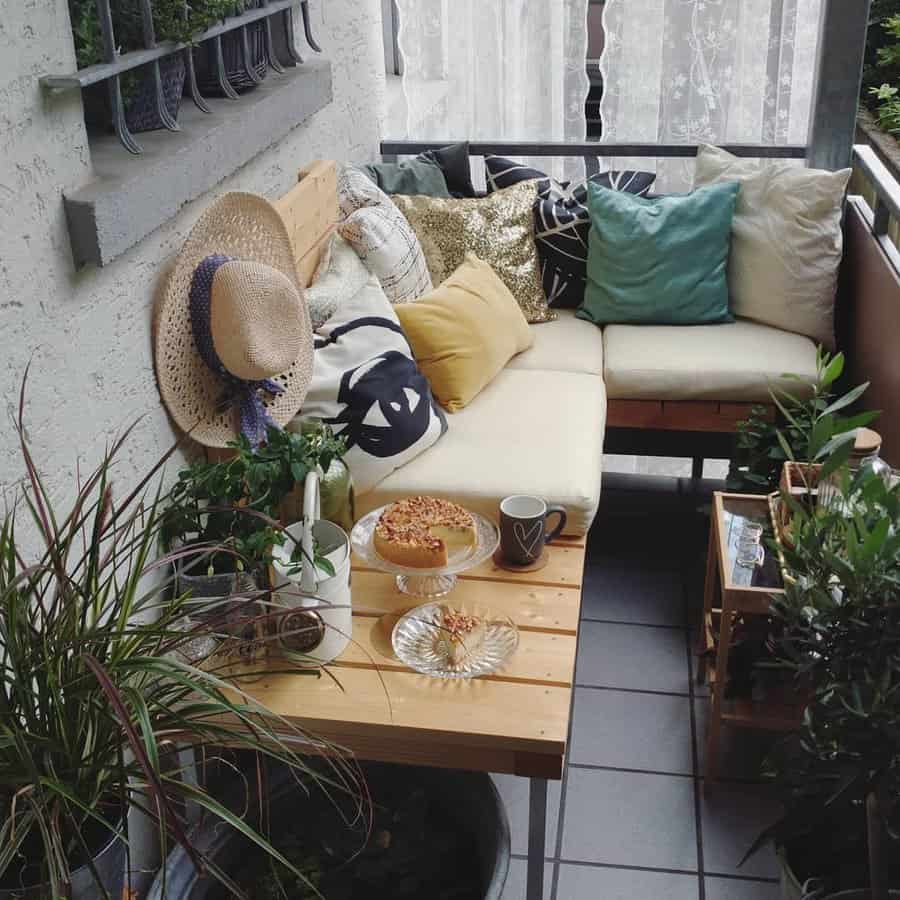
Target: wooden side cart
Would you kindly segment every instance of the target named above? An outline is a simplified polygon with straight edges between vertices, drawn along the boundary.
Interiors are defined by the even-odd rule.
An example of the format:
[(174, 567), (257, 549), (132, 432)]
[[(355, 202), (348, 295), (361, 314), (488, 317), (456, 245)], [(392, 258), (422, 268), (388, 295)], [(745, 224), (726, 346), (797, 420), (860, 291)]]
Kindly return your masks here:
[[(771, 730), (792, 730), (799, 724), (802, 713), (802, 703), (725, 699), (729, 656), (732, 645), (734, 623), (738, 616), (768, 616), (772, 596), (783, 592), (782, 579), (776, 555), (767, 550), (762, 566), (746, 566), (738, 563), (738, 539), (746, 523), (752, 522), (767, 526), (769, 519), (768, 500), (766, 496), (733, 494), (716, 492), (713, 497), (704, 597), (704, 610), (699, 639), (700, 661), (697, 680), (702, 683), (710, 682), (711, 706), (707, 739), (706, 777), (712, 781), (717, 777), (719, 744), (723, 725)], [(707, 662), (709, 658), (715, 659), (711, 669)]]
[(456, 681), (426, 677), (409, 670), (393, 656), (390, 634), (397, 619), (419, 601), (398, 592), (393, 577), (370, 569), (355, 559), (352, 573), (353, 641), (330, 669), (334, 677), (315, 678), (287, 673), (272, 674), (243, 688), (277, 716), (354, 753), (358, 759), (514, 774), (530, 778), (527, 900), (539, 900), (543, 896), (547, 779), (561, 779), (570, 719), (585, 550), (583, 540), (563, 540), (548, 547), (549, 562), (541, 571), (516, 573), (498, 568), (491, 559), (462, 575), (447, 602), (467, 608), (486, 608), (512, 619), (520, 630), (519, 646), (505, 669), (488, 677)]

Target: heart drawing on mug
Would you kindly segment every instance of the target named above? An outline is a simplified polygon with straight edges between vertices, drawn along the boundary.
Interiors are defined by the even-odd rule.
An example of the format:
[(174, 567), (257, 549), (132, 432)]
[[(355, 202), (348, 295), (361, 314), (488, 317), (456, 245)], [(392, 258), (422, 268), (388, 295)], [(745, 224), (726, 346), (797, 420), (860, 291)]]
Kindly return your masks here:
[(544, 536), (544, 524), (543, 520), (539, 520), (532, 523), (532, 524), (527, 530), (523, 522), (515, 522), (513, 531), (521, 549), (525, 555), (532, 558), (538, 555), (535, 551), (537, 546)]

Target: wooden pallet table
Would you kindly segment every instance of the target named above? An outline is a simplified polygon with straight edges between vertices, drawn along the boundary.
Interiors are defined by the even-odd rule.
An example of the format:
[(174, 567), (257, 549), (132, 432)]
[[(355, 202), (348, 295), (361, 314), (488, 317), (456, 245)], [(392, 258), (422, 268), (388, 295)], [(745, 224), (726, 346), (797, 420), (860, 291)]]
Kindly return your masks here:
[[(802, 713), (802, 703), (766, 701), (726, 700), (725, 692), (734, 621), (737, 615), (768, 615), (772, 595), (783, 593), (782, 578), (775, 554), (767, 550), (764, 565), (760, 567), (746, 567), (737, 562), (737, 541), (744, 524), (749, 521), (767, 524), (769, 517), (767, 496), (733, 494), (716, 492), (713, 499), (704, 599), (704, 611), (699, 639), (700, 661), (697, 680), (701, 683), (709, 681), (711, 689), (711, 706), (707, 738), (706, 777), (710, 780), (717, 778), (719, 745), (722, 725), (773, 730), (791, 730), (799, 724)], [(716, 660), (710, 672), (705, 661), (712, 654)]]
[(356, 559), (352, 573), (353, 643), (329, 668), (335, 679), (275, 673), (243, 688), (274, 713), (298, 727), (348, 749), (360, 759), (513, 774), (530, 778), (528, 900), (542, 898), (547, 788), (547, 779), (561, 779), (570, 719), (585, 550), (583, 540), (564, 540), (547, 548), (550, 555), (547, 567), (533, 573), (511, 573), (488, 561), (461, 576), (449, 600), (464, 606), (486, 607), (513, 620), (521, 630), (518, 649), (504, 670), (488, 677), (456, 681), (432, 678), (410, 671), (395, 658), (390, 645), (391, 629), (399, 616), (417, 604), (414, 598), (398, 593), (393, 577), (367, 568)]

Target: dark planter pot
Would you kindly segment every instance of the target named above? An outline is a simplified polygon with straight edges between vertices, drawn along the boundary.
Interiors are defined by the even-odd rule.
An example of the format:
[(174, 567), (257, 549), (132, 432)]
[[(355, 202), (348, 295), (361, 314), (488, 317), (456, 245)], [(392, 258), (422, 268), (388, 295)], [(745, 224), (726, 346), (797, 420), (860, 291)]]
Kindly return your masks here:
[[(218, 617), (246, 606), (246, 602), (240, 599), (242, 594), (252, 594), (259, 590), (257, 579), (250, 572), (232, 573), (224, 573), (209, 575), (200, 572), (203, 567), (203, 563), (196, 563), (191, 567), (177, 569), (177, 590), (180, 595), (190, 590), (191, 596), (185, 603), (185, 611), (191, 618), (200, 619), (211, 617)], [(235, 598), (225, 607), (222, 602), (225, 598)]]
[[(778, 856), (781, 868), (781, 894), (782, 900), (804, 900), (804, 898), (814, 898), (814, 900), (871, 900), (869, 891), (865, 889), (857, 889), (828, 894), (811, 892), (814, 886), (810, 881), (803, 885), (789, 863), (787, 851), (783, 848), (778, 848)], [(900, 900), (900, 890), (891, 890), (889, 894), (890, 900)]]
[[(126, 858), (126, 846), (122, 840), (114, 836), (94, 858), (93, 863), (101, 880), (102, 888), (96, 882), (89, 866), (85, 865), (72, 872), (70, 900), (101, 900), (105, 895), (117, 899), (122, 896)], [(19, 889), (0, 889), (0, 900), (50, 900), (51, 896), (50, 885), (38, 885)]]
[[(123, 98), (126, 124), (130, 132), (137, 133), (165, 128), (159, 114), (156, 103), (155, 83), (149, 69), (138, 69), (135, 77), (139, 79), (135, 90), (130, 93), (123, 82)], [(165, 108), (172, 120), (177, 120), (186, 76), (186, 66), (181, 53), (160, 59), (160, 68)], [(106, 83), (100, 83), (86, 88), (83, 92), (85, 122), (89, 130), (96, 132), (112, 132), (112, 115)]]
[[(480, 773), (458, 772), (412, 767), (379, 765), (368, 769), (379, 777), (399, 778), (410, 791), (421, 785), (446, 821), (467, 833), (476, 852), (472, 864), (477, 870), (480, 900), (500, 900), (505, 885), (510, 859), (510, 838), (508, 822), (503, 804), (490, 777)], [(145, 900), (213, 900), (223, 895), (214, 878), (200, 876), (182, 847), (178, 847), (171, 853), (149, 892)], [(211, 822), (199, 827), (193, 834), (194, 845), (207, 854), (230, 874), (234, 874), (253, 849), (248, 840), (232, 830)], [(281, 771), (269, 781), (271, 832), (277, 835), (280, 823), (294, 824), (303, 813), (303, 804), (311, 801), (298, 798), (296, 785), (289, 773)], [(309, 814), (310, 830), (317, 827), (317, 816)], [(255, 808), (252, 800), (247, 808)]]
[[(242, 49), (242, 40), (239, 31), (231, 31), (222, 36), (221, 43), (225, 71), (228, 82), (237, 92), (243, 92), (256, 87), (256, 82), (248, 75)], [(193, 52), (198, 86), (201, 94), (211, 96), (224, 96), (217, 77), (215, 41), (210, 40), (195, 48)], [(265, 79), (268, 70), (265, 36), (265, 27), (263, 23), (253, 23), (246, 28), (251, 60), (251, 68), (260, 79)]]

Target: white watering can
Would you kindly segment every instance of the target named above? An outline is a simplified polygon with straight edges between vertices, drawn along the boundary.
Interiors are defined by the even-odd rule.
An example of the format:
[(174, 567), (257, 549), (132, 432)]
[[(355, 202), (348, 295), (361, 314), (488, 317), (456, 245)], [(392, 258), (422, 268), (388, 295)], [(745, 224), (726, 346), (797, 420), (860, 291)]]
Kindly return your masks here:
[[(299, 665), (317, 666), (330, 662), (342, 653), (349, 642), (352, 631), (350, 580), (350, 542), (345, 531), (333, 523), (320, 518), (321, 510), (318, 471), (312, 471), (306, 476), (304, 487), (303, 519), (285, 529), (291, 539), (284, 545), (275, 547), (273, 551), (273, 565), (278, 575), (288, 583), (279, 585), (276, 592), (279, 602), (284, 606), (297, 610), (297, 615), (283, 614), (279, 628), (281, 645)], [(334, 570), (333, 576), (314, 563), (316, 542), (320, 546), (320, 557), (328, 560)], [(293, 546), (298, 543), (303, 551), (300, 564), (291, 560)]]

